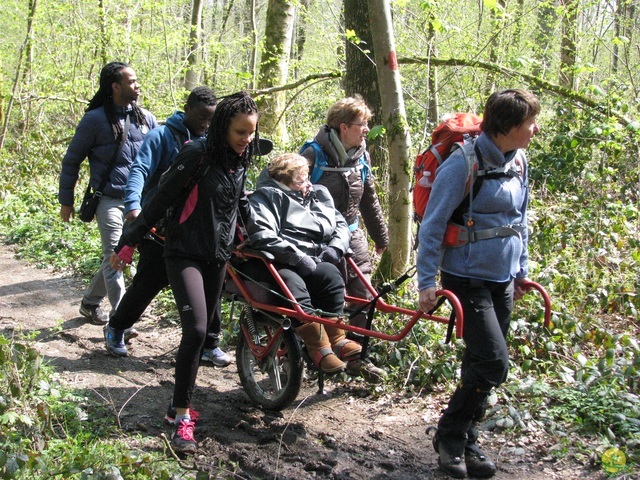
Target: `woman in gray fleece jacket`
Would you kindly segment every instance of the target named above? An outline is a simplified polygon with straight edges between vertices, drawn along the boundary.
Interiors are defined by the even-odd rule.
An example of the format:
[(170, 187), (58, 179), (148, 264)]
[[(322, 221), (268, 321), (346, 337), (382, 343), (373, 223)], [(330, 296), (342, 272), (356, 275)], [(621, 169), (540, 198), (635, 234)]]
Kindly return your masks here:
[(462, 149), (457, 150), (438, 169), (429, 202), (420, 228), (418, 260), (419, 304), (422, 311), (430, 311), (436, 304), (436, 273), (440, 270), (442, 287), (455, 293), (463, 305), (465, 350), (461, 370), (461, 379), (439, 421), (433, 443), (442, 469), (454, 478), (494, 476), (496, 466), (477, 446), (478, 433), (475, 424), (484, 414), (486, 399), (491, 389), (505, 382), (508, 370), (508, 352), (506, 340), (514, 301), (524, 295), (519, 285), (527, 277), (527, 222), (528, 182), (526, 157), (524, 151), (538, 130), (536, 120), (540, 107), (537, 97), (528, 92), (516, 89), (497, 92), (490, 96), (485, 107), (481, 133), (475, 142), (475, 154), (485, 172), (493, 172), (483, 179), (480, 187), (470, 190), (473, 196), (472, 211), (468, 209), (462, 215), (464, 237), (471, 239), (456, 247), (442, 246), (447, 225), (458, 206), (469, 204), (465, 187), (468, 178), (467, 161)]

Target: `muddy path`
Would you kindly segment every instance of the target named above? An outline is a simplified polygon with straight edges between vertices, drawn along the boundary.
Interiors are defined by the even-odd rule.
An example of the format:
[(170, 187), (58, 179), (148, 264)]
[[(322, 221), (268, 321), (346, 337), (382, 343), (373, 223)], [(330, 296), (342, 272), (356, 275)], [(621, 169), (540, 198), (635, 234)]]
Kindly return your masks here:
[[(305, 381), (297, 400), (282, 412), (263, 411), (255, 406), (244, 393), (234, 363), (223, 369), (202, 365), (193, 404), (201, 414), (196, 433), (198, 451), (193, 459), (201, 469), (217, 472), (222, 467), (225, 477), (244, 479), (448, 479), (438, 468), (436, 457), (424, 428), (435, 423), (446, 398), (442, 393), (417, 397), (401, 392), (373, 396), (360, 380), (334, 379), (327, 381), (325, 394), (317, 395), (317, 384), (311, 374)], [(123, 435), (138, 449), (163, 450), (162, 434), (169, 435), (170, 431), (162, 422), (173, 388), (173, 360), (180, 335), (178, 327), (153, 316), (144, 316), (136, 326), (140, 334), (129, 347), (129, 357), (123, 358), (108, 356), (104, 348), (101, 327), (88, 324), (78, 311), (83, 285), (78, 279), (30, 266), (16, 259), (10, 246), (0, 244), (0, 330), (6, 335), (21, 331), (38, 331), (36, 347), (54, 367), (62, 381), (106, 404), (120, 425)], [(482, 446), (496, 459), (499, 469), (495, 479), (604, 479), (604, 475), (596, 469), (567, 460), (556, 461), (548, 455), (548, 447), (556, 442), (543, 432), (527, 435), (486, 432), (482, 436)], [(224, 348), (233, 354), (233, 347), (228, 345)]]

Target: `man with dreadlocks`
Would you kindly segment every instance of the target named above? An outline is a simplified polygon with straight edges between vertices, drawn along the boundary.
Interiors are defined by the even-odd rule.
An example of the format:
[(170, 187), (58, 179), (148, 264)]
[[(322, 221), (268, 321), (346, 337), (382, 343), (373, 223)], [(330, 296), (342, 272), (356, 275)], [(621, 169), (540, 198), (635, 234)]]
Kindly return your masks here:
[(157, 221), (166, 215), (165, 264), (182, 325), (182, 336), (176, 357), (174, 395), (165, 419), (175, 422), (170, 444), (177, 452), (194, 453), (197, 447), (193, 434), (198, 413), (191, 408), (191, 399), (195, 386), (201, 352), (209, 326), (213, 319), (220, 300), (225, 274), (225, 268), (232, 247), (238, 214), (247, 222), (251, 212), (245, 192), (246, 170), (256, 152), (257, 144), (254, 140), (258, 130), (258, 109), (252, 98), (243, 91), (224, 98), (219, 102), (212, 119), (206, 140), (200, 139), (186, 144), (170, 168), (163, 176), (155, 193), (143, 207), (137, 218), (126, 228), (115, 251), (122, 261), (119, 268), (126, 263), (130, 263), (132, 251)]
[[(77, 127), (62, 163), (59, 185), (60, 216), (64, 222), (69, 222), (74, 213), (74, 191), (79, 175), (80, 166), (85, 158), (89, 158), (90, 174), (90, 184), (95, 190), (100, 185), (105, 172), (109, 172), (96, 213), (96, 219), (100, 233), (103, 259), (101, 264), (81, 302), (80, 313), (94, 324), (103, 325), (108, 322), (107, 316), (99, 306), (106, 295), (114, 312), (125, 291), (123, 273), (110, 267), (109, 258), (121, 234), (124, 221), (124, 189), (132, 162), (146, 134), (158, 125), (156, 119), (151, 113), (137, 105), (140, 88), (135, 72), (128, 64), (121, 62), (111, 62), (104, 66), (100, 74), (99, 89), (90, 102), (84, 115)], [(122, 143), (118, 158), (112, 159)], [(108, 168), (113, 161), (113, 168)], [(125, 136), (125, 125), (128, 129)]]

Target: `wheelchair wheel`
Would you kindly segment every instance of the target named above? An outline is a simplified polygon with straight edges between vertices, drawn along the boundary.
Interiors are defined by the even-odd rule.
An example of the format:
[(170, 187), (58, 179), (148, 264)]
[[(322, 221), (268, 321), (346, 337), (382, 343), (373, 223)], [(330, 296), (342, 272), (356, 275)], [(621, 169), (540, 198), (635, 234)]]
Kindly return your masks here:
[[(269, 318), (262, 313), (245, 306), (240, 315), (240, 330), (237, 344), (236, 355), (237, 368), (243, 388), (251, 400), (267, 409), (280, 410), (290, 405), (296, 398), (300, 389), (303, 376), (303, 362), (299, 344), (292, 329), (283, 329), (279, 323)], [(263, 353), (269, 348), (264, 356), (260, 361), (260, 353), (254, 354), (252, 348), (257, 352)], [(269, 343), (274, 340), (270, 348)]]

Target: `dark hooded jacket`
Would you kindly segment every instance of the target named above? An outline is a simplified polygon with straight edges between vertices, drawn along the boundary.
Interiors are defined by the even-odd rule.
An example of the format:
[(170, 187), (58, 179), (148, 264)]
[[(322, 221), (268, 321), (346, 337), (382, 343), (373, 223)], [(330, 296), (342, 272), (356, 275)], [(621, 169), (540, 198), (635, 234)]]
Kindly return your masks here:
[(290, 190), (274, 180), (264, 168), (257, 181), (257, 189), (249, 198), (252, 209), (252, 216), (247, 226), (251, 247), (267, 251), (275, 257), (276, 262), (295, 267), (304, 256), (316, 257), (328, 246), (337, 248), (343, 255), (349, 248), (349, 229), (343, 217), (335, 207), (331, 196), (324, 186), (315, 185), (305, 198), (301, 192)]

